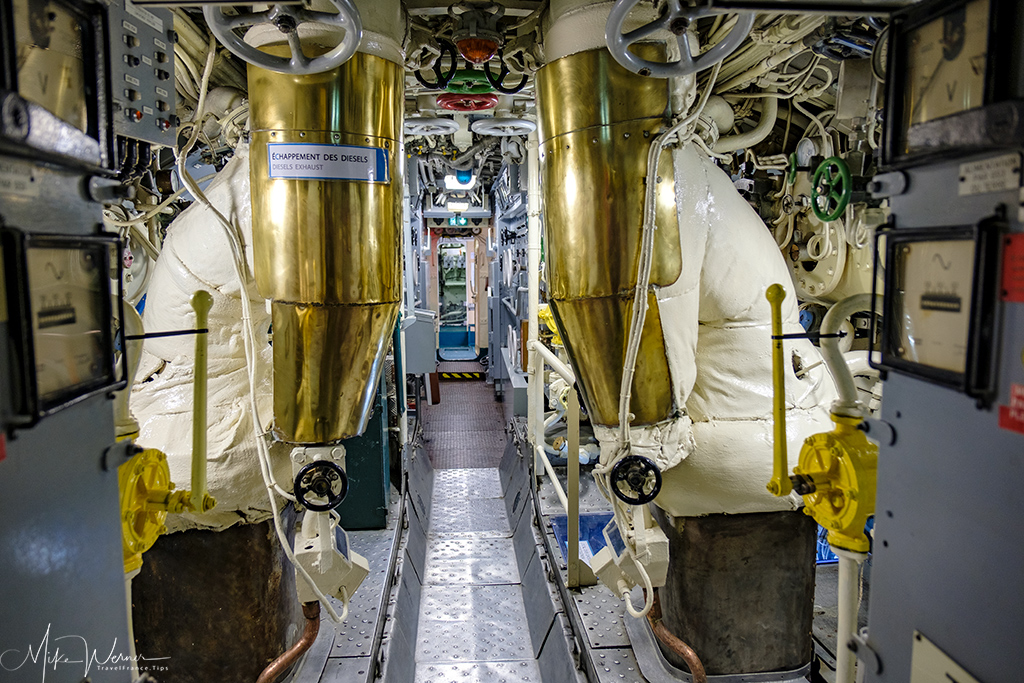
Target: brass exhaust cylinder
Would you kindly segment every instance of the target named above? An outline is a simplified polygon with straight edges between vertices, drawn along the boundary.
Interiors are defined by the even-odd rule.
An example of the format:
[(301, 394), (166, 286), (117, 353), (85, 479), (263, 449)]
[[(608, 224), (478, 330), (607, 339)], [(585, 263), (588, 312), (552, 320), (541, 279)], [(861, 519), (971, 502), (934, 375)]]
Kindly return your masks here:
[[(359, 53), (331, 72), (307, 76), (286, 75), (249, 66), (248, 76), (252, 125), (250, 166), (255, 275), (260, 294), (272, 300), (275, 436), (286, 443), (327, 444), (362, 433), (365, 428), (401, 300), (401, 238), (403, 189), (402, 122), (404, 87), (402, 66), (372, 55)], [(340, 145), (382, 149), (391, 175), (384, 181), (270, 177), (270, 145), (276, 143)], [(363, 152), (341, 147), (340, 154), (374, 155), (374, 149)]]
[[(617, 64), (606, 49), (576, 53), (553, 61), (538, 71), (536, 79), (540, 145), (541, 186), (545, 216), (548, 295), (568, 353), (578, 374), (589, 414), (597, 425), (617, 426), (620, 385), (632, 311), (642, 229), (647, 153), (661, 126), (669, 103), (666, 81), (635, 76)], [(658, 306), (651, 293), (633, 385), (631, 405), (635, 425), (654, 424), (671, 418), (676, 410)], [(671, 155), (665, 152), (659, 161), (655, 237), (651, 285), (666, 286), (678, 280), (682, 268)], [(646, 55), (663, 50), (646, 45), (637, 52)]]

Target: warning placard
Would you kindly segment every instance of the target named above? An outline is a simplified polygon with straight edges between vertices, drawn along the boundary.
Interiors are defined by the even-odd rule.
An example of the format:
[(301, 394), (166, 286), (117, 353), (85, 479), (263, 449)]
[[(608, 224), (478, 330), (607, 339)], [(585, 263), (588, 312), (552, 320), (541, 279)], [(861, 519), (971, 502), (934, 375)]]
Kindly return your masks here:
[(387, 149), (383, 148), (305, 143), (269, 143), (269, 178), (298, 179), (343, 180), (376, 183), (390, 183)]
[(1002, 428), (1024, 434), (1024, 385), (1018, 384), (1011, 384), (1010, 405), (999, 406), (999, 426)]
[(1024, 233), (1016, 233), (1005, 237), (1004, 248), (1002, 292), (1002, 300), (1010, 302), (1024, 302)]

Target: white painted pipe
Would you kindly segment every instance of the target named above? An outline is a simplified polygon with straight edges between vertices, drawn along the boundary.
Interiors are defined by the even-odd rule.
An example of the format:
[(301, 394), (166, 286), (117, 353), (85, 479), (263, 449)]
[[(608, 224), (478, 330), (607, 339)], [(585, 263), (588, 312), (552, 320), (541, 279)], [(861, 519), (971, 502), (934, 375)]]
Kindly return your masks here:
[(760, 143), (772, 132), (776, 123), (779, 105), (778, 97), (767, 97), (762, 100), (762, 107), (759, 120), (755, 127), (749, 131), (735, 135), (726, 136), (719, 139), (714, 145), (713, 150), (717, 153), (728, 153), (739, 149), (748, 148)]
[(832, 550), (839, 557), (838, 598), (838, 615), (836, 657), (837, 657), (836, 683), (854, 683), (856, 672), (856, 658), (854, 652), (846, 646), (856, 632), (860, 598), (860, 575), (859, 566), (866, 558), (867, 554), (851, 552), (832, 546)]
[(555, 372), (570, 385), (574, 385), (576, 381), (575, 375), (572, 369), (563, 362), (542, 343), (538, 341), (529, 341), (529, 349), (537, 353), (542, 357), (543, 361), (550, 365)]
[[(832, 413), (849, 417), (863, 417), (863, 407), (858, 399), (857, 388), (839, 345), (839, 338), (824, 336), (837, 333), (842, 325), (852, 314), (862, 311), (871, 310), (872, 302), (870, 294), (859, 294), (845, 299), (835, 304), (825, 315), (820, 328), (822, 336), (820, 344), (821, 353), (837, 387), (839, 397), (832, 407)], [(877, 295), (876, 308), (881, 311), (881, 295)]]
[(563, 508), (568, 512), (568, 499), (560, 483), (547, 455), (542, 446), (535, 446), (536, 459), (542, 463), (543, 467), (552, 483), (557, 497)]
[(539, 285), (540, 269), (541, 225), (540, 221), (541, 201), (539, 182), (539, 143), (536, 131), (529, 134), (527, 162), (528, 188), (528, 267), (528, 358), (529, 385), (528, 400), (528, 427), (534, 441), (534, 445), (542, 447), (544, 442), (543, 429), (543, 368), (533, 343), (539, 340)]

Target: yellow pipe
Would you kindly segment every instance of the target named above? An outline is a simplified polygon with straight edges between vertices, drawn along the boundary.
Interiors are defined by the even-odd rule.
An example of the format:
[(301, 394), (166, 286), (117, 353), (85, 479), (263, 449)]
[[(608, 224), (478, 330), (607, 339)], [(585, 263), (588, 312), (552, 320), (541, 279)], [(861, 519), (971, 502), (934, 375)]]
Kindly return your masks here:
[(782, 332), (782, 317), (781, 306), (786, 294), (782, 286), (774, 283), (766, 292), (766, 298), (771, 306), (772, 354), (773, 395), (774, 434), (773, 477), (767, 485), (769, 492), (776, 496), (787, 496), (792, 490), (788, 469), (785, 406), (785, 377)]
[[(208, 333), (204, 331), (196, 333), (193, 405), (193, 431), (190, 508), (198, 512), (205, 512), (213, 507), (213, 499), (207, 495), (207, 393), (208, 365), (207, 361), (208, 341)], [(208, 315), (213, 303), (212, 295), (203, 290), (198, 290), (193, 295), (190, 302), (196, 314), (196, 330), (204, 330), (208, 329)]]

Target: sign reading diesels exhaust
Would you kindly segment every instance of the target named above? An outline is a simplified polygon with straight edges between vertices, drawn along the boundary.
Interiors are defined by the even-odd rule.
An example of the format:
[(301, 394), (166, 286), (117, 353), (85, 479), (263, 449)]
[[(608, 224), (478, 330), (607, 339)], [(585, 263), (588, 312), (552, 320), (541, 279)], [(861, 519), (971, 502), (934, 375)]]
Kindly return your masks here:
[(376, 183), (389, 183), (390, 179), (387, 150), (383, 148), (305, 143), (269, 143), (269, 178), (292, 179), (340, 180)]

